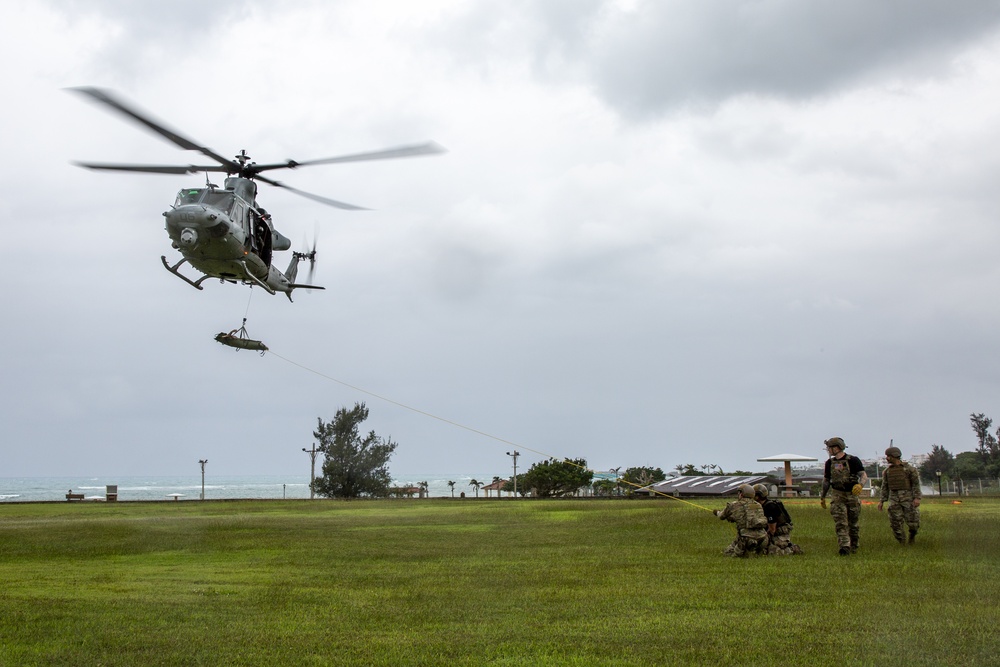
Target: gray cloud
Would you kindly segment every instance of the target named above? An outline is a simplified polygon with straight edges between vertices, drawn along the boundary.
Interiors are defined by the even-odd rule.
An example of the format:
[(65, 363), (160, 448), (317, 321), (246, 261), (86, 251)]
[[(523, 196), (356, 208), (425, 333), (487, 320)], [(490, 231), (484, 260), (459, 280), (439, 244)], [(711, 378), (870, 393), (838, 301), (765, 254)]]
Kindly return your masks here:
[[(726, 9), (676, 3), (441, 3), (433, 8), (361, 0), (337, 3), (250, 3), (195, 9), (91, 3), (17, 5), (0, 28), (0, 56), (25, 64), (7, 71), (5, 158), (13, 167), (0, 184), (7, 283), (1, 292), (0, 411), (9, 475), (191, 472), (200, 457), (231, 473), (308, 470), (303, 454), (316, 420), (360, 399), (372, 406), (371, 427), (400, 441), (395, 472), (505, 473), (507, 445), (426, 417), (431, 413), (537, 450), (523, 465), (546, 455), (585, 456), (595, 466), (696, 463), (754, 470), (756, 456), (790, 450), (817, 453), (822, 439), (839, 432), (862, 454), (873, 455), (890, 436), (918, 452), (938, 443), (958, 452), (969, 447), (968, 412), (995, 410), (997, 264), (995, 91), (1000, 82), (993, 4), (907, 4), (908, 12), (856, 4), (743, 3)], [(356, 215), (335, 211), (268, 187), (261, 200), (296, 245), (320, 236), (316, 281), (329, 290), (288, 300), (211, 281), (198, 293), (163, 270), (158, 256), (173, 257), (160, 214), (192, 178), (99, 174), (70, 167), (69, 159), (186, 162), (185, 153), (58, 89), (85, 84), (110, 85), (154, 115), (227, 155), (245, 146), (257, 159), (305, 159), (430, 138), (451, 151), (432, 159), (305, 169), (279, 176), (295, 187), (376, 208)], [(246, 313), (250, 330), (275, 350), (263, 358), (218, 346), (211, 336), (238, 326)]]
[(955, 71), (954, 57), (974, 41), (995, 32), (1000, 24), (1000, 3), (968, 0), (945, 4), (933, 1), (874, 3), (857, 0), (802, 3), (791, 0), (750, 1), (731, 3), (658, 2), (639, 0), (632, 6), (609, 2), (528, 4), (519, 7), (537, 20), (513, 23), (497, 20), (495, 6), (477, 7), (459, 29), (489, 38), (467, 48), (473, 60), (487, 61), (492, 54), (530, 48), (530, 60), (539, 74), (557, 79), (572, 73), (574, 80), (593, 85), (607, 104), (630, 116), (646, 117), (682, 107), (717, 104), (731, 98), (746, 95), (801, 99), (834, 93), (854, 84), (947, 76)]

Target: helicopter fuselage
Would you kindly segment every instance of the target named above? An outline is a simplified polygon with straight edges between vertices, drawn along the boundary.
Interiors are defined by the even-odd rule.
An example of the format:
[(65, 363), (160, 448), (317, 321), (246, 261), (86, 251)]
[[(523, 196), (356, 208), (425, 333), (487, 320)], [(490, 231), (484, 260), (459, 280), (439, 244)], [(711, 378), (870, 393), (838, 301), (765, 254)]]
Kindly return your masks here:
[[(224, 189), (213, 187), (181, 189), (171, 210), (165, 211), (166, 230), (172, 242), (172, 246), (182, 254), (187, 263), (207, 276), (227, 281), (259, 285), (270, 291), (290, 292), (292, 283), (289, 278), (271, 264), (272, 252), (286, 250), (291, 247), (290, 241), (274, 229), (266, 212), (255, 205), (256, 185), (248, 179), (227, 177)], [(190, 282), (176, 270), (180, 263), (170, 271)]]

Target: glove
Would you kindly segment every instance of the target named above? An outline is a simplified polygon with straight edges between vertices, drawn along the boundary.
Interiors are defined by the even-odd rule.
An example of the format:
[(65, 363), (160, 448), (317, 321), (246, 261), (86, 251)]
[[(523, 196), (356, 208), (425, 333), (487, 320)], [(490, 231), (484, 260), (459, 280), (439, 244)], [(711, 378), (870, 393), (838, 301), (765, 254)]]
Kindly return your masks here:
[(720, 512), (720, 510), (716, 509), (717, 510), (713, 510), (713, 514), (717, 517), (719, 516)]
[(855, 484), (852, 488), (852, 494), (856, 496), (860, 495), (864, 487), (860, 484)]
[(827, 508), (827, 504), (825, 498), (821, 498), (820, 501), (821, 501), (820, 504), (822, 509), (826, 509)]

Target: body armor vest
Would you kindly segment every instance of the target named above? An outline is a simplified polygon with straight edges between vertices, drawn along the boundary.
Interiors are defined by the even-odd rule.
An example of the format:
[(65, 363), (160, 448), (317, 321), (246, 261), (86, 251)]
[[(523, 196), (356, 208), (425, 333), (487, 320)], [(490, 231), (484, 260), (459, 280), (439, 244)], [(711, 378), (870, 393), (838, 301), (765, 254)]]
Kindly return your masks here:
[(908, 490), (912, 489), (910, 477), (907, 473), (904, 465), (892, 465), (885, 470), (884, 477), (884, 483), (887, 483), (890, 491)]
[(834, 489), (845, 491), (850, 490), (858, 481), (858, 476), (851, 473), (849, 459), (849, 455), (839, 459), (834, 458), (830, 460), (830, 482)]

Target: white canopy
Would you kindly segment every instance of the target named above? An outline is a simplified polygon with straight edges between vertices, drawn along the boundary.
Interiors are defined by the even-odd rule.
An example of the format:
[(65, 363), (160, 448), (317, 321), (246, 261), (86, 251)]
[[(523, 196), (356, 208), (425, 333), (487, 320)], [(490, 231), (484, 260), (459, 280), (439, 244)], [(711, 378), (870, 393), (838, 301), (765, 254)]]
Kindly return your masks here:
[(785, 491), (785, 495), (792, 495), (791, 486), (792, 488), (792, 477), (791, 462), (805, 462), (818, 461), (817, 458), (802, 455), (787, 453), (756, 459), (760, 462), (771, 461), (784, 463)]
[(802, 455), (786, 453), (756, 459), (761, 462), (769, 461), (782, 462), (786, 461), (797, 462), (817, 461), (817, 458)]

